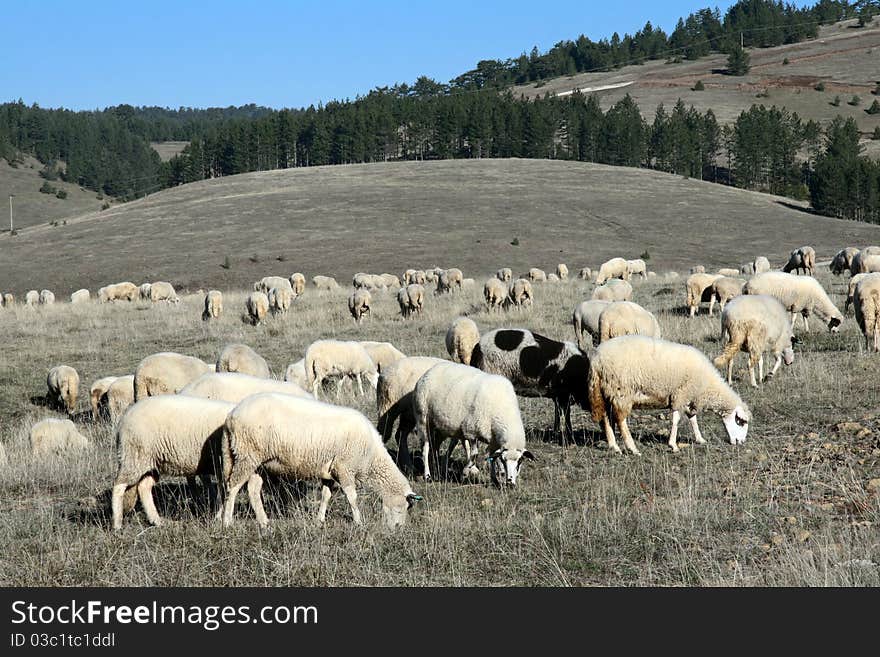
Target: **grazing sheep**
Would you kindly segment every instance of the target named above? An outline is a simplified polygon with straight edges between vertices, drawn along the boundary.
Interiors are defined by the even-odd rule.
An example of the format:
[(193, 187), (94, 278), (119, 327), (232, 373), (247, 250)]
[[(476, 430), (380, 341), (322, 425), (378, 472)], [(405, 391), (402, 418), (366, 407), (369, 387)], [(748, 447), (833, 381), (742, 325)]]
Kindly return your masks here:
[(863, 250), (858, 253), (853, 257), (850, 269), (851, 275), (856, 275), (862, 273), (871, 273), (880, 272), (880, 255), (871, 254)]
[(647, 278), (655, 278), (657, 277), (657, 273), (654, 271), (648, 271), (647, 274)]
[(147, 301), (151, 301), (150, 293), (152, 285), (151, 283), (144, 283), (139, 286), (138, 291), (138, 295), (140, 300)]
[(64, 365), (58, 365), (49, 370), (47, 378), (47, 399), (49, 403), (64, 408), (69, 415), (73, 415), (76, 409), (80, 379), (79, 375), (74, 368)]
[(98, 298), (101, 303), (120, 301), (127, 301), (132, 302), (138, 299), (139, 295), (139, 287), (128, 281), (120, 283), (114, 284), (103, 287), (98, 290)]
[(463, 290), (468, 289), (472, 289), (476, 287), (476, 280), (473, 278), (463, 278), (461, 286)]
[(813, 313), (826, 322), (832, 332), (837, 332), (844, 317), (832, 302), (820, 283), (814, 279), (781, 272), (769, 272), (752, 277), (744, 287), (744, 294), (765, 294), (776, 297), (791, 314), (792, 329), (798, 314), (802, 316), (805, 330), (809, 331), (807, 317)]
[(268, 295), (272, 288), (283, 288), (292, 289), (291, 281), (286, 278), (281, 276), (267, 276), (254, 283), (253, 288), (255, 292), (261, 292)]
[(723, 311), (727, 302), (736, 297), (741, 295), (745, 284), (745, 280), (737, 278), (733, 278), (722, 275), (711, 284), (711, 294), (709, 310), (709, 316), (712, 316), (715, 303), (719, 302), (721, 310)]
[(738, 273), (750, 276), (755, 274), (755, 266), (754, 262), (750, 262), (741, 266)]
[(384, 273), (379, 275), (382, 281), (384, 287), (388, 289), (396, 289), (401, 287), (400, 279), (395, 275), (387, 273)]
[(301, 273), (298, 272), (291, 275), (289, 279), (293, 292), (295, 296), (299, 296), (303, 294), (306, 285), (306, 281), (305, 276)]
[(505, 283), (510, 283), (512, 279), (513, 273), (511, 268), (506, 267), (499, 269), (496, 273), (496, 278), (501, 281)]
[(155, 507), (151, 490), (161, 476), (200, 477), (211, 492), (210, 476), (219, 473), (220, 442), (224, 421), (235, 405), (227, 402), (180, 395), (163, 395), (139, 401), (129, 408), (119, 422), (116, 432), (118, 468), (112, 488), (112, 529), (121, 529), (124, 513), (131, 511), (138, 495), (150, 525), (162, 525), (162, 520)]
[(572, 436), (570, 409), (572, 399), (584, 409), (589, 408), (586, 386), (589, 360), (585, 352), (572, 342), (559, 342), (524, 329), (495, 329), (484, 334), (472, 352), (470, 365), (486, 372), (507, 377), (513, 384), (517, 394), (528, 397), (545, 397), (553, 400), (555, 413), (554, 432), (560, 434), (560, 421), (563, 416), (566, 424), (561, 432), (564, 441)]
[(483, 294), (486, 305), (489, 312), (496, 310), (503, 310), (508, 300), (508, 288), (506, 284), (495, 276), (487, 280), (484, 285)]
[(401, 313), (404, 318), (410, 317), (414, 313), (421, 314), (424, 304), (425, 290), (423, 286), (419, 284), (411, 284), (403, 288), (398, 289), (397, 298)]
[(404, 275), (404, 285), (417, 284), (424, 285), (428, 282), (426, 272), (422, 270), (408, 269)]
[(267, 295), (262, 292), (253, 292), (248, 295), (245, 305), (247, 316), (252, 325), (256, 326), (264, 319), (268, 313), (269, 307), (269, 301)]
[(661, 337), (659, 325), (654, 315), (639, 305), (628, 301), (612, 302), (601, 314), (599, 318), (599, 344), (616, 337), (633, 334), (653, 337), (657, 338)]
[(79, 289), (70, 295), (70, 304), (87, 303), (90, 299), (90, 293), (88, 289)]
[(313, 398), (311, 394), (295, 383), (287, 381), (279, 381), (237, 372), (208, 372), (186, 386), (177, 394), (181, 395), (218, 400), (233, 403), (237, 403), (249, 395), (265, 392), (274, 392), (306, 398)]
[(15, 304), (15, 298), (13, 294), (9, 293), (5, 293), (2, 298), (4, 307), (13, 307)]
[(527, 306), (531, 306), (533, 302), (533, 289), (531, 281), (525, 278), (518, 278), (511, 286), (509, 292), (510, 301), (515, 307), (520, 308)]
[(270, 311), (273, 315), (286, 313), (290, 308), (293, 302), (295, 295), (292, 288), (283, 287), (281, 288), (272, 288), (267, 295), (267, 299)]
[(106, 407), (111, 423), (115, 424), (124, 413), (127, 408), (134, 403), (134, 375), (125, 375), (117, 378), (108, 388), (106, 392), (101, 398), (100, 406)]
[(731, 268), (721, 268), (716, 272), (720, 275), (726, 277), (736, 277), (740, 274), (739, 270)]
[(804, 273), (813, 276), (815, 265), (815, 259), (816, 255), (813, 247), (808, 246), (804, 246), (791, 251), (789, 260), (783, 268), (783, 272), (788, 273), (793, 270), (799, 274), (802, 269)]
[(601, 314), (612, 302), (607, 300), (589, 300), (580, 303), (573, 312), (572, 317), (572, 322), (576, 336), (577, 345), (582, 349), (584, 348), (583, 339), (583, 332), (586, 331), (591, 336), (591, 340), (594, 345), (598, 344), (599, 336), (599, 318)]
[(321, 275), (317, 275), (312, 278), (312, 284), (317, 290), (330, 291), (337, 289), (340, 287), (335, 278)]
[(262, 378), (270, 378), (270, 370), (264, 358), (247, 345), (239, 343), (233, 343), (225, 346), (219, 354), (214, 371), (219, 372), (229, 372), (240, 373)]
[(545, 272), (541, 269), (537, 268), (531, 268), (528, 272), (525, 278), (532, 282), (543, 282), (547, 280), (547, 276)]
[(706, 273), (706, 269), (704, 265), (695, 265), (690, 268), (689, 273), (690, 274)]
[(640, 455), (627, 424), (627, 418), (633, 408), (667, 408), (673, 411), (668, 445), (677, 453), (677, 429), (682, 413), (688, 416), (698, 445), (705, 443), (695, 418), (701, 410), (711, 410), (721, 415), (731, 444), (745, 443), (751, 414), (744, 402), (724, 381), (718, 371), (703, 353), (693, 347), (644, 336), (629, 335), (610, 340), (600, 345), (592, 357), (589, 378), (589, 390), (593, 421), (602, 422), (609, 448), (620, 454), (612, 426), (612, 420), (618, 425), (628, 451)]
[(560, 281), (559, 277), (554, 273), (551, 273), (547, 275), (547, 282), (555, 283)]
[(90, 387), (89, 393), (92, 412), (92, 420), (97, 422), (101, 409), (101, 402), (112, 384), (120, 377), (117, 376), (107, 376), (99, 379), (93, 382)]
[(55, 297), (54, 293), (49, 290), (45, 289), (40, 292), (39, 297), (39, 305), (50, 305), (55, 303)]
[(880, 246), (869, 246), (862, 248), (860, 252), (866, 255), (880, 255)]
[(690, 317), (694, 317), (698, 313), (701, 302), (711, 302), (713, 295), (712, 284), (722, 276), (716, 274), (694, 273), (689, 276), (686, 280), (686, 302), (689, 309)]
[(175, 394), (188, 384), (206, 372), (215, 371), (215, 367), (206, 363), (200, 359), (173, 352), (161, 352), (148, 356), (139, 362), (134, 374), (134, 400), (139, 401), (147, 397), (166, 394)]
[(597, 286), (593, 291), (591, 298), (594, 300), (617, 301), (628, 301), (632, 299), (633, 289), (628, 281), (617, 279), (609, 279), (605, 284)]
[(580, 280), (590, 280), (592, 277), (592, 271), (590, 267), (585, 267), (580, 270), (579, 275)]
[(664, 281), (671, 281), (678, 280), (680, 277), (679, 273), (674, 271), (668, 271), (663, 274)]
[(155, 303), (161, 301), (172, 303), (179, 303), (180, 300), (174, 288), (170, 283), (163, 281), (159, 281), (151, 284), (149, 295), (151, 302)]
[(479, 472), (475, 464), (480, 442), (488, 444), (490, 471), (493, 482), (515, 485), (522, 459), (535, 460), (525, 446), (525, 433), (513, 385), (505, 377), (482, 372), (466, 365), (451, 363), (440, 363), (430, 368), (418, 381), (412, 394), (412, 400), (416, 438), (423, 444), (424, 480), (430, 481), (430, 448), (432, 440), (438, 448), (445, 437), (450, 439), (447, 461), (458, 441), (464, 442), (467, 460), (463, 475), (475, 475)]
[(880, 352), (880, 275), (871, 275), (859, 282), (856, 288), (854, 299), (856, 321), (865, 338), (865, 346), (867, 351)]
[(367, 341), (359, 341), (358, 343), (365, 349), (376, 366), (377, 371), (381, 373), (385, 368), (407, 356), (389, 342)]
[(367, 289), (361, 288), (353, 291), (348, 300), (348, 306), (350, 313), (357, 324), (362, 323), (364, 316), (371, 313), (372, 296)]
[[(307, 387), (317, 399), (319, 390), (327, 378), (340, 377), (344, 380), (350, 376), (356, 378), (360, 395), (364, 395), (361, 377), (366, 376), (371, 386), (376, 388), (378, 377), (377, 367), (364, 347), (356, 342), (333, 340), (319, 340), (314, 342), (307, 348), (305, 356), (305, 365), (307, 380)], [(341, 381), (336, 393), (338, 398), (342, 385)]]
[(355, 289), (374, 289), (382, 286), (382, 280), (373, 275), (362, 272), (359, 272), (354, 275), (352, 279), (352, 284)]
[(302, 359), (290, 364), (285, 371), (284, 381), (295, 383), (302, 388), (306, 388), (308, 384), (305, 366), (305, 359)]
[(556, 272), (557, 277), (561, 280), (568, 280), (569, 270), (565, 264), (561, 263), (557, 265)]
[(479, 330), (475, 322), (467, 317), (459, 316), (451, 324), (446, 333), (445, 342), (447, 351), (452, 358), (456, 361), (466, 365), (470, 364), (472, 352), (480, 338)]
[(47, 418), (34, 424), (30, 431), (30, 443), (32, 456), (39, 457), (58, 455), (66, 451), (87, 449), (90, 445), (89, 440), (77, 431), (76, 427), (72, 421), (68, 419)]
[(853, 304), (855, 296), (855, 290), (858, 284), (867, 277), (880, 276), (880, 273), (875, 272), (873, 273), (862, 273), (856, 274), (850, 278), (848, 285), (848, 289), (844, 312), (845, 313), (849, 313), (849, 307)]
[(222, 313), (223, 308), (222, 297), (222, 293), (218, 290), (211, 290), (206, 293), (204, 304), (204, 310), (202, 316), (203, 321), (219, 318)]
[(415, 269), (407, 269), (403, 275), (403, 279), (404, 285), (413, 284), (416, 271)]
[(435, 294), (440, 294), (452, 292), (456, 288), (461, 291), (463, 276), (461, 270), (456, 268), (452, 268), (442, 271), (436, 279), (436, 287)]
[(635, 259), (631, 260), (627, 260), (627, 270), (629, 278), (637, 274), (643, 278), (647, 278), (647, 269), (645, 261), (642, 259)]
[(846, 247), (838, 252), (831, 261), (830, 268), (831, 273), (835, 275), (839, 275), (846, 271), (850, 271), (853, 259), (859, 252), (859, 249), (852, 247)]
[(40, 297), (40, 293), (35, 290), (31, 290), (26, 293), (25, 298), (25, 304), (28, 306), (35, 306), (39, 304)]
[(771, 270), (771, 266), (769, 261), (766, 257), (762, 256), (758, 256), (754, 262), (754, 274), (758, 275), (757, 274), (769, 272)]

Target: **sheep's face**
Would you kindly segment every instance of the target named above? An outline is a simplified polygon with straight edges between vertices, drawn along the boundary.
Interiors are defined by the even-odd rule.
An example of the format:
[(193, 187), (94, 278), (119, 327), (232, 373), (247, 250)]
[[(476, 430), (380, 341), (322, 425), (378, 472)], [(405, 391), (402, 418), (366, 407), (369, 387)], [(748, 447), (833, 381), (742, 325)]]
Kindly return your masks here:
[(834, 317), (829, 322), (829, 330), (833, 333), (838, 333), (841, 322), (840, 318)]
[(786, 366), (788, 366), (792, 364), (794, 360), (794, 352), (792, 347), (788, 347), (783, 350), (782, 354), (783, 360)]
[(493, 483), (500, 486), (505, 485), (515, 486), (521, 464), (524, 459), (535, 460), (535, 458), (528, 450), (506, 449), (498, 449), (488, 457), (491, 475)]
[(742, 407), (737, 406), (733, 411), (723, 417), (723, 421), (728, 435), (730, 444), (735, 445), (742, 444), (746, 441), (749, 425), (749, 415)]
[(386, 525), (389, 529), (393, 530), (400, 526), (405, 524), (408, 516), (408, 512), (415, 502), (424, 499), (412, 492), (405, 495), (396, 495), (390, 496), (383, 500), (383, 512)]

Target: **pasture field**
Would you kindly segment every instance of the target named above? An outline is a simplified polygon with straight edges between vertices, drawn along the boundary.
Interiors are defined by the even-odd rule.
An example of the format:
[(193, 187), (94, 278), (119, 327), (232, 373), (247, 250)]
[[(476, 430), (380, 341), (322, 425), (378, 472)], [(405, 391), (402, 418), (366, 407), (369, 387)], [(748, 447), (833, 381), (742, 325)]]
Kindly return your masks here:
[[(600, 430), (581, 409), (572, 411), (577, 443), (564, 449), (546, 433), (554, 415), (549, 400), (520, 399), (529, 445), (539, 461), (525, 465), (516, 490), (496, 490), (487, 483), (460, 483), (455, 473), (464, 464), (461, 449), (454, 454), (448, 479), (426, 484), (416, 478), (413, 488), (426, 499), (413, 508), (408, 525), (393, 534), (383, 528), (377, 497), (366, 489), (359, 496), (366, 524), (354, 526), (344, 495), (335, 494), (325, 526), (316, 523), (317, 489), (313, 484), (277, 484), (266, 494), (272, 528), (260, 531), (241, 494), (234, 525), (225, 531), (186, 495), (183, 480), (163, 479), (154, 491), (166, 525), (151, 529), (139, 509), (118, 533), (109, 531), (106, 497), (116, 468), (111, 426), (88, 419), (87, 385), (99, 376), (130, 373), (144, 355), (170, 349), (214, 361), (224, 343), (244, 341), (264, 356), (277, 377), (317, 338), (389, 340), (408, 355), (446, 356), (443, 337), (452, 318), (467, 312), (482, 329), (518, 325), (557, 339), (572, 340), (571, 311), (594, 287), (585, 281), (537, 284), (533, 309), (489, 314), (482, 308), (481, 289), (488, 271), (510, 263), (499, 260), (463, 272), (477, 279), (477, 288), (439, 298), (429, 293), (423, 317), (401, 320), (393, 293), (374, 293), (373, 317), (358, 328), (346, 308), (347, 289), (322, 294), (309, 287), (289, 313), (255, 328), (241, 321), (245, 293), (224, 290), (225, 315), (212, 323), (201, 322), (202, 295), (186, 295), (178, 305), (119, 304), (0, 309), (0, 435), (10, 463), (0, 474), (0, 585), (275, 586), (399, 585), (403, 586), (592, 585), (880, 585), (880, 389), (877, 384), (878, 356), (864, 353), (863, 341), (851, 315), (835, 336), (815, 321), (797, 349), (795, 362), (757, 390), (748, 387), (744, 354), (737, 357), (735, 386), (755, 414), (747, 443), (736, 448), (724, 442), (721, 420), (705, 413), (700, 423), (709, 444), (696, 447), (684, 422), (678, 455), (667, 448), (668, 416), (658, 411), (635, 412), (630, 424), (644, 456), (615, 455), (608, 450)], [(60, 362), (76, 367), (82, 377), (79, 426), (95, 446), (84, 453), (44, 460), (30, 458), (27, 430), (36, 420), (54, 414), (43, 406), (46, 370)], [(670, 282), (659, 278), (635, 283), (635, 300), (657, 314), (665, 337), (697, 346), (712, 357), (720, 353), (718, 316), (684, 316), (684, 277)], [(846, 278), (832, 278), (825, 269), (818, 275), (841, 309)], [(362, 398), (344, 395), (339, 399), (376, 419), (373, 392)], [(280, 273), (282, 263), (264, 263), (263, 274)], [(562, 257), (574, 273), (580, 263)]]

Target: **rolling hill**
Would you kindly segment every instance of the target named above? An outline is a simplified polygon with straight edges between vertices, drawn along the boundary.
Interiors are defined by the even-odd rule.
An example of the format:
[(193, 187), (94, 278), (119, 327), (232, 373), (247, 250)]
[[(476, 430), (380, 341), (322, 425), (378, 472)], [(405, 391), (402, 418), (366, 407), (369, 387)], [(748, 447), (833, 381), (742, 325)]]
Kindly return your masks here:
[(48, 288), (63, 296), (80, 287), (96, 288), (109, 282), (167, 280), (185, 289), (198, 287), (243, 288), (266, 273), (330, 274), (346, 285), (356, 271), (401, 271), (408, 266), (459, 266), (470, 276), (484, 276), (505, 265), (521, 272), (534, 265), (552, 269), (560, 261), (572, 268), (597, 265), (611, 256), (637, 257), (648, 250), (650, 269), (684, 269), (698, 262), (713, 267), (737, 265), (762, 253), (779, 263), (793, 247), (811, 243), (822, 260), (845, 245), (880, 244), (879, 226), (815, 216), (785, 199), (646, 170), (547, 160), (462, 160), (302, 168), (239, 175), (176, 187), (127, 204), (69, 219), (66, 226), (34, 226), (16, 236), (0, 235), (0, 288), (20, 295), (29, 289)]

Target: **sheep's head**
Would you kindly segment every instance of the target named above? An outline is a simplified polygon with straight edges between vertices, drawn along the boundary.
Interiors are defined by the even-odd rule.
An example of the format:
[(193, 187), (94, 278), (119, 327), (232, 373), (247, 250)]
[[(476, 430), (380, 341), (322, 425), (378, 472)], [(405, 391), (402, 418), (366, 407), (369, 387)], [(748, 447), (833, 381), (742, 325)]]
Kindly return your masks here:
[(749, 411), (741, 406), (738, 406), (727, 414), (723, 416), (723, 420), (728, 436), (730, 444), (735, 445), (742, 444), (746, 441), (751, 415)]
[(832, 333), (839, 333), (839, 328), (842, 322), (842, 319), (838, 317), (832, 317), (829, 321), (828, 325), (829, 329)]
[(390, 495), (383, 499), (383, 512), (386, 525), (389, 529), (394, 529), (406, 523), (409, 509), (418, 501), (421, 501), (423, 498), (411, 491), (405, 494)]
[(535, 457), (527, 450), (521, 450), (509, 448), (499, 448), (490, 454), (487, 458), (493, 483), (500, 486), (506, 484), (511, 486), (515, 486), (521, 464), (524, 459), (535, 461)]

